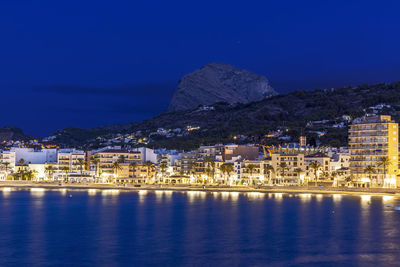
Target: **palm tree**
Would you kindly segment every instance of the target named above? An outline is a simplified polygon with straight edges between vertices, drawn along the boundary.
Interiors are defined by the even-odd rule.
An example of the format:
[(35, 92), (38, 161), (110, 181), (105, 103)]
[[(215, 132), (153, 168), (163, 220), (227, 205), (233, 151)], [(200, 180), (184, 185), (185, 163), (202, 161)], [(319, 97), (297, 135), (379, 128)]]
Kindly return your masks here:
[(124, 155), (120, 155), (118, 159), (119, 164), (120, 163), (124, 163), (125, 161), (125, 156)]
[(225, 170), (229, 178), (230, 181), (231, 179), (230, 180), (231, 176), (231, 173), (234, 172), (234, 165), (231, 163), (226, 163), (226, 165), (225, 163), (226, 167), (225, 169), (227, 170)]
[(3, 164), (6, 174), (6, 175), (5, 179), (7, 180), (8, 176), (8, 170), (10, 163), (8, 162), (4, 162), (1, 164)]
[(264, 168), (264, 175), (266, 174), (268, 175), (269, 185), (271, 182), (271, 173), (274, 173), (275, 171), (275, 169), (269, 164), (267, 164)]
[(25, 170), (21, 168), (20, 168), (17, 173), (18, 180), (24, 180), (25, 174)]
[(204, 170), (204, 166), (205, 168), (204, 162), (196, 162), (194, 163), (195, 167), (195, 173), (196, 183), (204, 184), (205, 183), (204, 174), (203, 176)]
[(49, 180), (51, 176), (51, 178), (52, 178), (54, 171), (53, 165), (52, 167), (51, 165), (46, 167), (45, 166), (45, 171), (48, 175)]
[(314, 161), (310, 163), (310, 168), (313, 169), (314, 173), (314, 178), (316, 182), (318, 179), (318, 173), (317, 173), (321, 166), (319, 162), (315, 161)]
[(300, 181), (300, 175), (303, 171), (301, 168), (297, 168), (294, 170), (298, 178), (298, 184)]
[(219, 167), (219, 169), (222, 174), (225, 180), (226, 170), (226, 166), (227, 165), (223, 164)]
[(34, 177), (34, 172), (30, 170), (26, 172), (25, 175), (26, 180), (32, 180)]
[(207, 168), (207, 174), (208, 178), (212, 177), (212, 183), (214, 180), (215, 166), (215, 162), (213, 157), (209, 156), (207, 156), (206, 158), (205, 156), (205, 161)]
[[(336, 176), (337, 177), (338, 176), (338, 172), (335, 171), (331, 173), (331, 179), (333, 179), (335, 185)], [(336, 185), (338, 186), (337, 182)]]
[(80, 158), (78, 160), (78, 164), (80, 168), (81, 181), (82, 183), (83, 171), (83, 167), (85, 164), (85, 163), (84, 159)]
[(99, 176), (98, 172), (100, 160), (94, 157), (93, 158), (92, 156), (91, 161), (94, 166), (95, 170), (95, 176)]
[(386, 176), (387, 168), (392, 164), (389, 158), (387, 157), (381, 157), (378, 163), (378, 166), (383, 168), (384, 178), (385, 180)]
[(279, 171), (280, 169), (281, 175), (281, 179), (285, 180), (284, 179), (285, 175), (285, 171), (288, 170), (288, 167), (286, 163), (285, 162), (281, 162), (278, 167)]
[[(165, 173), (167, 169), (168, 168), (167, 163), (163, 162), (159, 165), (159, 168), (161, 173), (161, 177), (160, 181), (162, 181), (166, 175)], [(183, 170), (181, 170), (180, 175), (183, 176), (184, 172), (183, 174)]]
[(144, 164), (145, 168), (146, 166), (147, 177), (148, 179), (150, 175), (150, 171), (154, 168), (154, 164), (150, 161), (146, 161)]
[(249, 184), (252, 185), (253, 185), (253, 174), (256, 168), (256, 165), (252, 164), (250, 164), (246, 167), (248, 174), (249, 172)]
[[(193, 176), (191, 175), (196, 176), (196, 170), (195, 165), (194, 163), (190, 163), (188, 167), (188, 171), (187, 171), (190, 177), (191, 177)], [(197, 183), (197, 179), (195, 176), (196, 181)], [(181, 169), (182, 171), (182, 168)]]
[[(115, 161), (112, 165), (112, 167), (114, 172), (114, 176), (115, 178), (118, 174), (118, 170), (122, 170), (122, 169), (119, 162), (117, 161)], [(115, 182), (114, 180), (113, 182)]]
[(115, 161), (112, 165), (114, 171), (114, 175), (115, 173), (116, 175), (118, 170), (122, 170), (122, 169), (119, 162), (117, 161)]
[(375, 173), (375, 168), (371, 165), (367, 166), (364, 170), (364, 173), (367, 173), (369, 176), (370, 181), (372, 184), (372, 174)]
[(163, 161), (160, 165), (160, 170), (162, 175), (164, 175), (167, 168), (168, 167), (166, 163), (164, 162)]
[(132, 172), (132, 178), (135, 178), (136, 177), (135, 174), (137, 166), (137, 163), (136, 162), (132, 162), (130, 163), (129, 164), (129, 173)]
[(137, 163), (136, 162), (132, 162), (129, 164), (129, 168), (133, 171), (135, 171), (135, 170), (137, 167)]
[(67, 166), (63, 166), (62, 168), (61, 166), (61, 170), (65, 173), (65, 177), (64, 182), (66, 183), (68, 180), (68, 176), (69, 168)]
[[(230, 180), (230, 172), (231, 174), (234, 170), (233, 164), (231, 163), (225, 163), (223, 164), (219, 167), (219, 168), (224, 177), (224, 180)], [(228, 179), (227, 178), (226, 176), (228, 176)]]

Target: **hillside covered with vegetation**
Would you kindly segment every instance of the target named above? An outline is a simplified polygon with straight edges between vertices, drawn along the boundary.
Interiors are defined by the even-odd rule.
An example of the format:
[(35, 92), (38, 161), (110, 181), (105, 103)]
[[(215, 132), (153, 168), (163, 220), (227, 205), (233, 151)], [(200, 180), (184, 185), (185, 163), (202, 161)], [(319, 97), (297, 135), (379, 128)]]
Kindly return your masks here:
[[(370, 112), (386, 113), (393, 116), (398, 122), (400, 118), (400, 82), (385, 84), (365, 85), (326, 90), (318, 89), (310, 91), (299, 90), (286, 94), (280, 94), (260, 101), (243, 104), (216, 103), (209, 109), (200, 108), (184, 111), (165, 113), (148, 120), (137, 123), (100, 127), (87, 129), (68, 128), (54, 133), (54, 142), (66, 146), (70, 145), (81, 146), (100, 137), (112, 136), (116, 134), (128, 134), (140, 132), (140, 136), (147, 136), (161, 128), (171, 130), (178, 128), (183, 129), (189, 126), (199, 127), (198, 129), (182, 136), (168, 137), (156, 134), (151, 136), (148, 146), (153, 147), (160, 147), (190, 149), (202, 144), (204, 145), (218, 143), (243, 142), (261, 142), (269, 144), (288, 142), (277, 138), (267, 138), (265, 134), (279, 129), (283, 130), (287, 136), (296, 141), (300, 134), (306, 135), (311, 144), (327, 144), (335, 146), (346, 145), (347, 141), (347, 127), (332, 127), (328, 124), (342, 123), (342, 116), (347, 115), (353, 118), (358, 117)], [(310, 124), (311, 122), (324, 120), (329, 121), (322, 125)], [(387, 104), (377, 111), (370, 108), (380, 104)], [(321, 132), (325, 134), (317, 134)]]

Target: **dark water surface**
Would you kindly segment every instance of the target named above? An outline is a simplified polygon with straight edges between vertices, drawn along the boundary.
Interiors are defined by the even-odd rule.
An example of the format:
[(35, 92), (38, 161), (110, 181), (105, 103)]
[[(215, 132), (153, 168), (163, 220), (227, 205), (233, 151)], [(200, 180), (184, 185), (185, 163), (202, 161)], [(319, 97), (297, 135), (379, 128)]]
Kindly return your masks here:
[(45, 266), (121, 266), (156, 265), (171, 266), (280, 265), (284, 266), (297, 265), (353, 265), (364, 266), (373, 264), (386, 265), (396, 265), (400, 263), (400, 212), (394, 209), (400, 203), (400, 199), (391, 197), (291, 194), (176, 192), (166, 191), (131, 193), (108, 190), (104, 191), (12, 190), (3, 189), (0, 193), (0, 266), (18, 265)]

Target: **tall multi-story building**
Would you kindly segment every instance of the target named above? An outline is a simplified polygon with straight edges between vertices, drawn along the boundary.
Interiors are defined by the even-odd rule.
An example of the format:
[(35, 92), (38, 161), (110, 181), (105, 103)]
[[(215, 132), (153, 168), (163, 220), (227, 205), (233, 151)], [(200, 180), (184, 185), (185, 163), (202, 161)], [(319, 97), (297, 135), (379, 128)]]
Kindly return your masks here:
[[(330, 157), (326, 154), (322, 152), (315, 152), (317, 153), (310, 154), (305, 156), (304, 159), (306, 174), (305, 172), (305, 177), (310, 178), (311, 181), (324, 180), (325, 180), (329, 177), (330, 177), (331, 172), (330, 171)], [(313, 163), (313, 162), (318, 164), (319, 166), (318, 170), (313, 169), (311, 164)]]
[(102, 174), (107, 175), (113, 175), (114, 173), (114, 169), (113, 165), (115, 162), (126, 163), (130, 163), (134, 162), (138, 164), (141, 164), (142, 160), (141, 159), (141, 153), (136, 151), (130, 151), (119, 149), (107, 149), (94, 153), (93, 157), (99, 160), (99, 168)]
[[(57, 156), (58, 168), (60, 172), (63, 172), (63, 168), (68, 169), (68, 172), (72, 172), (76, 173), (80, 172), (82, 166), (82, 171), (86, 169), (86, 167), (85, 156), (86, 156), (84, 151), (82, 151), (74, 149), (60, 149)], [(80, 167), (81, 162), (84, 163)]]
[(207, 157), (211, 158), (215, 158), (218, 155), (222, 155), (224, 152), (224, 145), (220, 144), (216, 144), (218, 145), (210, 146), (200, 146), (197, 150), (197, 157), (199, 160), (203, 159), (203, 160), (207, 158)]
[(194, 165), (196, 161), (196, 153), (194, 152), (188, 152), (186, 153), (181, 153), (180, 167), (179, 171), (183, 174), (189, 174), (193, 171), (194, 171), (195, 166)]
[[(400, 186), (397, 176), (398, 172), (398, 124), (392, 120), (390, 116), (381, 115), (377, 116), (367, 116), (354, 120), (349, 129), (350, 172), (352, 179), (356, 186), (365, 187), (373, 186), (388, 187), (393, 187)], [(374, 171), (369, 173), (366, 169), (370, 165)], [(390, 164), (384, 164), (385, 158)]]
[(305, 169), (304, 158), (304, 154), (300, 153), (289, 153), (290, 151), (286, 152), (275, 152), (271, 154), (269, 165), (274, 168), (274, 175), (275, 179), (271, 179), (273, 184), (285, 184), (296, 185), (302, 183), (304, 178), (301, 174), (304, 173)]

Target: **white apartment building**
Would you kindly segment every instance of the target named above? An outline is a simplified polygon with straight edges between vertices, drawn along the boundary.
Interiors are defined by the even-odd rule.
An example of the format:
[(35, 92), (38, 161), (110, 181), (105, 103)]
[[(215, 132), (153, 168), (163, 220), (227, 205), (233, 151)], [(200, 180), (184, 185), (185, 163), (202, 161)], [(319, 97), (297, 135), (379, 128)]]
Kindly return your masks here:
[[(86, 154), (84, 151), (78, 150), (71, 148), (73, 149), (59, 149), (57, 155), (57, 159), (58, 167), (56, 171), (56, 175), (59, 179), (63, 179), (72, 174), (76, 174), (81, 172), (81, 166), (82, 168), (82, 173), (85, 172), (87, 161), (86, 163), (85, 157), (86, 159)], [(82, 167), (80, 163), (81, 162), (83, 163)]]
[(139, 147), (141, 148), (136, 148), (132, 150), (135, 151), (142, 153), (141, 154), (142, 163), (149, 161), (153, 163), (157, 163), (158, 157), (158, 156), (154, 151), (154, 150), (149, 148), (143, 147)]
[(26, 164), (36, 164), (53, 163), (57, 162), (57, 149), (49, 149), (35, 150), (32, 148), (17, 148), (13, 147), (10, 151), (15, 152), (15, 160), (17, 164), (22, 158), (24, 160)]

